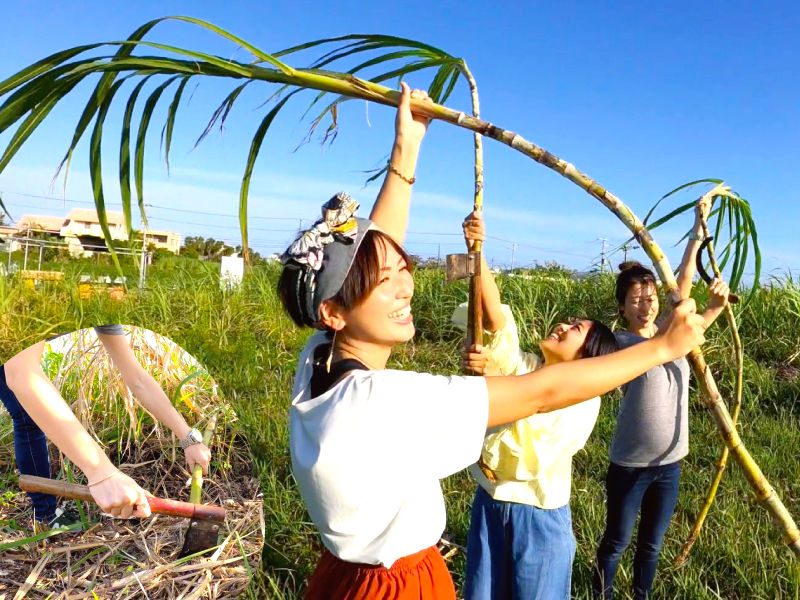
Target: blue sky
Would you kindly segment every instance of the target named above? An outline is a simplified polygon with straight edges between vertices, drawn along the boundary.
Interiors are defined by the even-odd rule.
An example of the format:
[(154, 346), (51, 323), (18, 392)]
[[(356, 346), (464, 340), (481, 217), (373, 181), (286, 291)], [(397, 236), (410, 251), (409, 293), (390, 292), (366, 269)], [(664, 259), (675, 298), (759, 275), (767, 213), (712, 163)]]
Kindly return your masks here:
[[(722, 178), (751, 203), (760, 235), (766, 271), (800, 270), (800, 243), (795, 232), (800, 213), (794, 176), (800, 168), (797, 141), (800, 137), (800, 6), (795, 2), (773, 2), (764, 7), (742, 2), (675, 2), (659, 6), (628, 2), (588, 3), (544, 3), (414, 2), (156, 2), (145, 0), (133, 3), (75, 1), (55, 7), (49, 2), (16, 3), (4, 9), (5, 31), (0, 46), (0, 79), (55, 51), (89, 42), (122, 40), (147, 19), (178, 13), (209, 20), (268, 52), (315, 39), (350, 33), (385, 33), (423, 40), (466, 59), (479, 84), (482, 117), (519, 134), (575, 165), (621, 198), (641, 217), (661, 195), (683, 183), (705, 177)], [(178, 116), (168, 175), (157, 145), (170, 95), (166, 93), (150, 131), (144, 188), (152, 227), (237, 242), (238, 187), (252, 136), (266, 109), (260, 106), (274, 88), (253, 86), (238, 101), (222, 133), (215, 131), (196, 149), (191, 149), (214, 109), (236, 83), (202, 81)], [(316, 142), (299, 147), (309, 123), (300, 121), (305, 105), (302, 101), (277, 118), (256, 165), (250, 200), (251, 246), (270, 253), (286, 245), (300, 218), (315, 219), (320, 203), (341, 189), (347, 190), (369, 210), (379, 186), (363, 188), (364, 172), (384, 160), (392, 139), (393, 109), (353, 101), (341, 107), (341, 135), (323, 152)], [(586, 268), (600, 254), (602, 236), (612, 247), (625, 240), (627, 231), (602, 205), (560, 176), (492, 140), (485, 140), (485, 212), (489, 234), (507, 241), (490, 240), (485, 249), (490, 260), (509, 264), (514, 241), (516, 265), (555, 260), (577, 269)], [(460, 223), (472, 203), (472, 141), (469, 132), (435, 123), (425, 140), (419, 165), (407, 245), (412, 253), (433, 255), (461, 250)], [(0, 177), (0, 191), (14, 218), (25, 212), (60, 215), (78, 204), (29, 196), (53, 196), (89, 203), (88, 134), (74, 157), (66, 190), (49, 184), (68, 143), (91, 87), (81, 86), (56, 109)], [(188, 24), (169, 23), (156, 29), (149, 39), (247, 60), (247, 54)], [(104, 163), (107, 196), (112, 205), (119, 198), (116, 174), (119, 131), (125, 100), (122, 96), (107, 118)], [(691, 222), (687, 220), (654, 233), (674, 264), (682, 250), (671, 248)], [(470, 94), (461, 83), (447, 105), (467, 111)], [(411, 85), (428, 86), (430, 75), (411, 77)], [(310, 54), (287, 61), (301, 67), (316, 56)], [(0, 148), (8, 144), (9, 132), (0, 136)]]

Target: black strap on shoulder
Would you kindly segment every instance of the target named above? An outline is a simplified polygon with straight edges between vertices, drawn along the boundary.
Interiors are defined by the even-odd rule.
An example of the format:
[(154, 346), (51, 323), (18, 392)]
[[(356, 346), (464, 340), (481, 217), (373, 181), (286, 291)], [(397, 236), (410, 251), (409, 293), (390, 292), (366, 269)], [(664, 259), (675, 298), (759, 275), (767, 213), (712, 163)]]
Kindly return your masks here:
[(330, 372), (327, 368), (327, 361), (330, 351), (330, 344), (323, 344), (316, 348), (314, 357), (312, 374), (310, 385), (311, 397), (315, 398), (325, 393), (332, 388), (345, 376), (350, 372), (354, 370), (369, 370), (364, 364), (355, 359), (347, 359), (336, 361), (331, 363)]

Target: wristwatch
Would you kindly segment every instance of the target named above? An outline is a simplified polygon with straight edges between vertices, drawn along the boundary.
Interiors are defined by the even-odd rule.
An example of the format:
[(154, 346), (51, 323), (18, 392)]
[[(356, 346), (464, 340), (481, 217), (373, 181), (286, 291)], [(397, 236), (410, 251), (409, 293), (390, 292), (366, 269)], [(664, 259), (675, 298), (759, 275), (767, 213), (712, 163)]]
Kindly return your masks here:
[(705, 237), (702, 233), (698, 234), (694, 232), (692, 232), (688, 237), (689, 240), (700, 241), (700, 242), (705, 241)]
[(189, 432), (185, 438), (180, 441), (180, 447), (184, 450), (190, 446), (203, 442), (202, 434), (196, 429), (192, 428)]

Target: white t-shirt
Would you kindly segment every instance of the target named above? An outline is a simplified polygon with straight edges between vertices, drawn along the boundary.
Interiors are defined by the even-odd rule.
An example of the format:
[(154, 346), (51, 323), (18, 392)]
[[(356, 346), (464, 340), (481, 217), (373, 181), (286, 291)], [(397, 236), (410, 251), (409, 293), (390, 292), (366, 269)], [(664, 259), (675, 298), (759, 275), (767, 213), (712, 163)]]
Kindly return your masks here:
[(352, 371), (323, 395), (311, 399), (310, 386), (315, 348), (328, 340), (319, 332), (310, 339), (299, 360), (290, 413), (290, 447), (294, 475), (309, 513), (328, 551), (346, 562), (390, 566), (399, 558), (413, 554), (437, 543), (446, 524), (445, 506), (439, 480), (469, 466), (479, 458), (488, 420), (488, 393), (483, 377), (449, 377), (395, 370)]

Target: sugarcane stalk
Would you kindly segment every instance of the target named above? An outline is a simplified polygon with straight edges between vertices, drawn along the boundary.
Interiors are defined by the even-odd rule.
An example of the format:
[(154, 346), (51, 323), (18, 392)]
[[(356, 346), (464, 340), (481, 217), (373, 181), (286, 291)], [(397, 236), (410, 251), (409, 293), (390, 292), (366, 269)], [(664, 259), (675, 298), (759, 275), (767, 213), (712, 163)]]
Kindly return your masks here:
[[(469, 289), (467, 337), (466, 343), (468, 347), (483, 343), (483, 315), (481, 285), (481, 279), (482, 261), (478, 259), (475, 272), (470, 278)], [(474, 202), (473, 210), (480, 216), (482, 210), (483, 194), (483, 163), (482, 136), (475, 131), (474, 135), (475, 177)], [(462, 60), (461, 69), (468, 82), (471, 96), (473, 115), (477, 120), (480, 116), (480, 108), (476, 81), (467, 67), (466, 63)], [(480, 256), (482, 252), (482, 241), (476, 241), (472, 250)]]
[[(196, 504), (201, 503), (202, 488), (203, 480), (203, 470), (202, 465), (195, 464), (192, 472), (192, 476), (190, 492), (190, 502)], [(204, 432), (203, 439), (203, 444), (208, 447), (215, 430), (217, 417), (216, 413), (211, 416)]]
[[(685, 563), (692, 548), (700, 533), (708, 513), (714, 501), (720, 483), (728, 462), (729, 450), (727, 446), (723, 446), (719, 460), (716, 465), (716, 472), (708, 491), (703, 505), (690, 534), (685, 542), (679, 555), (675, 560), (675, 565), (680, 566)], [(725, 307), (725, 312), (730, 328), (737, 364), (737, 373), (735, 395), (735, 400), (732, 411), (731, 420), (734, 426), (737, 424), (740, 412), (743, 389), (743, 351), (737, 325), (730, 301)], [(722, 275), (715, 258), (714, 246), (709, 244), (707, 248), (710, 264), (716, 277), (721, 279)], [(706, 220), (702, 219), (703, 236), (707, 239), (710, 235)]]

